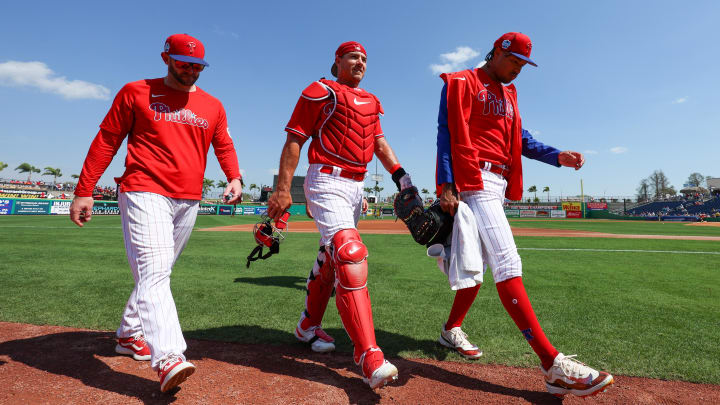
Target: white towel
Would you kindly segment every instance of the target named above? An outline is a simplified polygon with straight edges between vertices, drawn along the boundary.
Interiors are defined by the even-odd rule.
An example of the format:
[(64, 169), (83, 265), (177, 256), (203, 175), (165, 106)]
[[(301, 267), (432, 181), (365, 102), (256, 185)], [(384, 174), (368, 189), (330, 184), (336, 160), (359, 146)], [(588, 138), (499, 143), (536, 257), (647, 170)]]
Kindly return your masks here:
[(437, 258), (438, 267), (447, 277), (452, 290), (456, 290), (473, 287), (483, 282), (484, 266), (481, 250), (481, 242), (476, 222), (473, 214), (467, 203), (459, 202), (454, 221), (450, 246), (439, 244), (431, 245), (427, 250), (428, 256)]

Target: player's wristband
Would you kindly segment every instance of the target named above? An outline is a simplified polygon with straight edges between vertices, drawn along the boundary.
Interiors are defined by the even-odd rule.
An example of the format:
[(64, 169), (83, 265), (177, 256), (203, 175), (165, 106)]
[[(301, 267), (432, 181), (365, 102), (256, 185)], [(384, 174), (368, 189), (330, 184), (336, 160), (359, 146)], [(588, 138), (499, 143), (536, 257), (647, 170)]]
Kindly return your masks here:
[(394, 171), (392, 171), (392, 179), (395, 183), (399, 191), (401, 188), (400, 180), (403, 176), (407, 174), (405, 170), (398, 164), (397, 165), (393, 167)]

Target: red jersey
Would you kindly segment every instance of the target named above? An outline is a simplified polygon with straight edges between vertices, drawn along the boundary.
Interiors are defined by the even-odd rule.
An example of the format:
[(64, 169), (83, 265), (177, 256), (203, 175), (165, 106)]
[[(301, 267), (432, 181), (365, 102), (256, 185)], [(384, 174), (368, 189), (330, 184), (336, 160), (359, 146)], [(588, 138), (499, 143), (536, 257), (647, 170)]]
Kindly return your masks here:
[(511, 161), (510, 150), (512, 129), (515, 114), (512, 102), (508, 99), (502, 85), (490, 79), (486, 72), (480, 68), (475, 71), (483, 86), (477, 95), (470, 114), (469, 126), (483, 129), (483, 136), (470, 138), (474, 147), (479, 151), (478, 156), (479, 160), (501, 165), (510, 165)]
[(368, 162), (372, 157), (374, 140), (384, 136), (380, 123), (379, 117), (383, 112), (380, 102), (374, 95), (359, 88), (352, 88), (332, 81), (322, 80), (309, 85), (303, 92), (296, 105), (290, 120), (286, 127), (288, 133), (300, 136), (303, 140), (312, 139), (308, 152), (308, 159), (310, 164), (325, 164), (335, 166), (356, 173), (364, 173)]
[(115, 178), (121, 192), (138, 191), (157, 193), (171, 198), (201, 200), (203, 181), (209, 147), (212, 144), (221, 167), (229, 181), (240, 177), (236, 152), (228, 130), (225, 111), (220, 101), (197, 87), (195, 92), (184, 92), (165, 86), (163, 78), (142, 80), (126, 84), (118, 93), (108, 113), (100, 126), (100, 131), (92, 143), (83, 167), (75, 195), (91, 197), (94, 186), (111, 161), (126, 136), (129, 136), (125, 164), (126, 169), (122, 177)]

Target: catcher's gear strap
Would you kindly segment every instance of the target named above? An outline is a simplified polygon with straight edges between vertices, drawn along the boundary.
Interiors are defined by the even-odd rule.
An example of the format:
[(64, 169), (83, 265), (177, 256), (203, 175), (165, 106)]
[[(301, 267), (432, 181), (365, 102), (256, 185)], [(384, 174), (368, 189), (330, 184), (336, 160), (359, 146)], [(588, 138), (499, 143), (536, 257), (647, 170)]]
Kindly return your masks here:
[(334, 249), (333, 252), (333, 261), (335, 262), (337, 281), (345, 290), (355, 290), (364, 288), (367, 283), (367, 278), (368, 272), (366, 259), (368, 255), (367, 247), (363, 244), (360, 236), (357, 230), (351, 228), (338, 231), (333, 237), (332, 241)]
[[(261, 221), (255, 225), (253, 232), (257, 245), (247, 257), (246, 267), (249, 268), (251, 262), (261, 259), (267, 259), (273, 254), (279, 253), (279, 244), (284, 238), (283, 231), (287, 228), (287, 224), (290, 214), (289, 212), (285, 212), (277, 219), (273, 225), (270, 218), (264, 213), (261, 217)], [(263, 254), (263, 247), (269, 247), (268, 253)]]

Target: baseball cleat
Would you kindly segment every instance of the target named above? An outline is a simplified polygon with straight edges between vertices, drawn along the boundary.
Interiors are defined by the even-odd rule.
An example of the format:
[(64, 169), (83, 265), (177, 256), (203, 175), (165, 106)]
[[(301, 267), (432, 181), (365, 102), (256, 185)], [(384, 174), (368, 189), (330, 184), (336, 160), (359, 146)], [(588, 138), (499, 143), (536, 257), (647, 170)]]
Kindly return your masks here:
[(306, 330), (302, 329), (299, 322), (295, 330), (295, 335), (300, 342), (310, 343), (312, 351), (321, 353), (333, 351), (335, 348), (334, 339), (330, 336), (319, 326), (312, 326)]
[(483, 353), (478, 347), (469, 342), (466, 333), (462, 331), (460, 327), (455, 327), (447, 330), (443, 327), (437, 343), (454, 350), (467, 359), (474, 360), (479, 359)]
[(138, 334), (128, 338), (116, 338), (117, 342), (118, 342), (115, 348), (117, 354), (131, 355), (136, 361), (147, 361), (151, 359), (151, 353), (144, 336), (142, 334)]
[(379, 348), (371, 348), (361, 356), (359, 363), (357, 364), (361, 366), (363, 377), (363, 381), (369, 385), (373, 389), (387, 385), (388, 383), (398, 379), (398, 370), (393, 364), (384, 359), (384, 356), (382, 352)]
[(612, 375), (606, 372), (595, 370), (574, 359), (575, 355), (567, 356), (559, 353), (554, 360), (553, 366), (549, 370), (545, 370), (541, 365), (541, 369), (544, 375), (548, 392), (558, 397), (562, 397), (569, 393), (581, 397), (586, 397), (596, 395), (603, 392), (613, 384), (614, 380)]
[(161, 361), (158, 370), (158, 375), (160, 379), (161, 391), (164, 393), (176, 387), (184, 381), (195, 372), (195, 367), (192, 363), (182, 360), (181, 357), (175, 354), (171, 354), (166, 359)]

